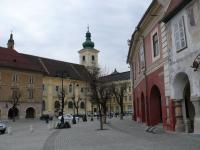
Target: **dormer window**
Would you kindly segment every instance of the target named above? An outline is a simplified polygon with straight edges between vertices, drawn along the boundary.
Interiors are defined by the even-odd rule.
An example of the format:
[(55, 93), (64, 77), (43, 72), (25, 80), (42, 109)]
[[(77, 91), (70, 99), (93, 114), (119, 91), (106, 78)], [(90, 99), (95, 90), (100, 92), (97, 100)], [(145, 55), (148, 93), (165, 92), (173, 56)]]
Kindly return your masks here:
[(94, 55), (92, 55), (92, 61), (96, 60), (95, 59)]
[(85, 56), (83, 56), (82, 59), (82, 61), (85, 61)]

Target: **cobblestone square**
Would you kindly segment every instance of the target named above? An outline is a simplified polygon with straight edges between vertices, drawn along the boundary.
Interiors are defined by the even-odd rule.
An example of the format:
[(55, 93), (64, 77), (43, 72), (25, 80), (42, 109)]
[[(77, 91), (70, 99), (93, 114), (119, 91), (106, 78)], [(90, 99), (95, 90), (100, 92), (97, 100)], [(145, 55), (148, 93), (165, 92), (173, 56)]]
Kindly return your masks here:
[[(80, 122), (76, 125), (72, 125), (72, 128), (59, 130), (53, 129), (48, 129), (53, 125), (51, 121), (49, 126), (45, 122), (37, 120), (18, 120), (14, 123), (9, 121), (7, 125), (12, 127), (12, 134), (8, 134), (0, 135), (0, 150), (20, 150), (24, 149), (31, 150), (91, 150), (131, 150), (173, 150), (196, 150), (200, 148), (200, 135), (191, 134), (175, 133), (165, 133), (160, 125), (156, 127), (155, 134), (149, 133), (145, 131), (146, 126), (133, 122), (130, 117), (126, 117), (123, 121), (118, 118), (108, 119), (108, 124), (104, 125), (105, 130), (101, 131), (97, 129), (99, 129), (99, 123), (95, 118), (95, 122)], [(30, 125), (32, 125), (34, 131), (30, 132)]]

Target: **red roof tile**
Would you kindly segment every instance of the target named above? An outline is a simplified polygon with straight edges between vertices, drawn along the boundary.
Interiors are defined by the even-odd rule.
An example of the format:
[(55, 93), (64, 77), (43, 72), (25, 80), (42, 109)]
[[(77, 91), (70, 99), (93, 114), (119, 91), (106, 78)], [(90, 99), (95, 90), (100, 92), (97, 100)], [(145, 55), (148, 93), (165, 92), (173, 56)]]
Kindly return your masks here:
[(34, 63), (33, 63), (28, 59), (13, 49), (6, 48), (0, 47), (0, 67), (8, 67), (18, 69), (26, 70), (30, 70), (39, 72), (43, 72), (43, 69), (39, 66), (38, 66)]

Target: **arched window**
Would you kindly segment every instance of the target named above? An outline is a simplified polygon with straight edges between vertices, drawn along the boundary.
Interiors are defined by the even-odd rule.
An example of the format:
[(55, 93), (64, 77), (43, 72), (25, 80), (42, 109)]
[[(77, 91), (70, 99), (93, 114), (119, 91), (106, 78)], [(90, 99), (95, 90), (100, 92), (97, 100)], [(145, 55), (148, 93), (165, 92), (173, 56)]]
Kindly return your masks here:
[(82, 61), (85, 61), (85, 56), (82, 56)]
[(83, 109), (85, 108), (85, 103), (83, 102), (80, 103), (80, 108)]
[(92, 55), (92, 61), (96, 60), (95, 59), (94, 55)]
[(73, 108), (73, 103), (74, 102), (70, 101), (68, 103), (68, 108)]

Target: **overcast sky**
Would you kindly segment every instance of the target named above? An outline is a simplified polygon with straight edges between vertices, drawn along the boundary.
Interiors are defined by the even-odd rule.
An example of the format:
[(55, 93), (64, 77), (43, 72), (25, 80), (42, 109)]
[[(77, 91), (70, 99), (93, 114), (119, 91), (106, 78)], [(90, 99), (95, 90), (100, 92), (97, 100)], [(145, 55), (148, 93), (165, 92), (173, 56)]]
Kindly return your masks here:
[(0, 46), (5, 47), (11, 31), (13, 31), (15, 43), (15, 48), (18, 52), (65, 61), (75, 63), (79, 63), (78, 50), (82, 49), (82, 44), (85, 40), (85, 34), (87, 30), (87, 26), (89, 23), (92, 40), (95, 44), (96, 49), (100, 50), (99, 57), (99, 64), (105, 71), (110, 73), (116, 68), (120, 72), (129, 70), (128, 65), (126, 63), (126, 59), (128, 52), (127, 40), (130, 39), (133, 32), (136, 26), (152, 0), (1, 0), (0, 5)]

